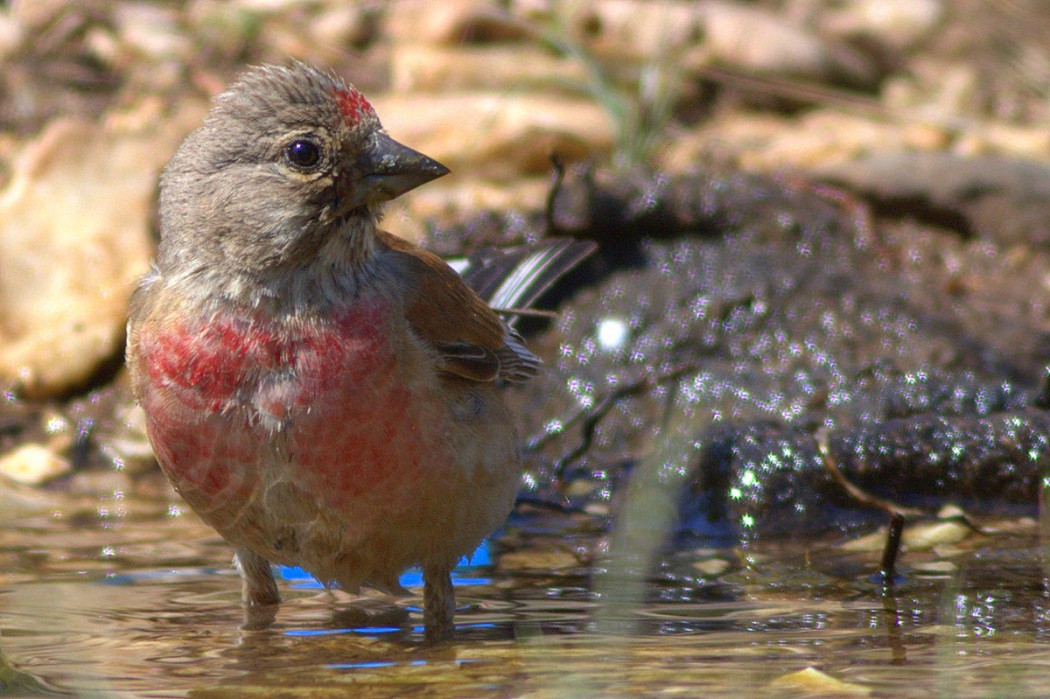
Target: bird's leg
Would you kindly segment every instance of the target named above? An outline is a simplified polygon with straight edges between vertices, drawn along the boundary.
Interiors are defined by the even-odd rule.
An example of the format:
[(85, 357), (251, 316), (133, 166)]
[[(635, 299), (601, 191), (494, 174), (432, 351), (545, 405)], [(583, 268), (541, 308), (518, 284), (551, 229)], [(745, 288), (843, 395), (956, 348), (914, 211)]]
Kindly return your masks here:
[(279, 604), (281, 600), (269, 561), (261, 556), (247, 549), (236, 550), (235, 564), (242, 578), (242, 599), (248, 607), (271, 606)]
[(238, 549), (234, 559), (234, 563), (242, 578), (242, 599), (244, 603), (244, 621), (242, 628), (248, 630), (256, 630), (268, 628), (275, 620), (280, 598), (269, 561), (248, 549)]
[(452, 564), (443, 563), (434, 565), (424, 565), (423, 570), (424, 588), (423, 597), (425, 636), (426, 641), (435, 642), (451, 638), (454, 627), (453, 620), (455, 612), (455, 598), (451, 575)]

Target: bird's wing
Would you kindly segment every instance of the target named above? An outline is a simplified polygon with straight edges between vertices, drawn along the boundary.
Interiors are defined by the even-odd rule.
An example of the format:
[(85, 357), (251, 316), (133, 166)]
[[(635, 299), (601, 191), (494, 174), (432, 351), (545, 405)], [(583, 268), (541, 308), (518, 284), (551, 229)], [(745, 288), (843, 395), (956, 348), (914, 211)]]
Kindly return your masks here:
[[(528, 309), (561, 278), (594, 252), (598, 248), (594, 242), (569, 238), (547, 238), (536, 243), (514, 248), (481, 248), (454, 267), (468, 285), (494, 309)], [(509, 325), (514, 326), (515, 314), (509, 313), (502, 316)]]
[(439, 353), (442, 371), (474, 381), (491, 381), (498, 378), (510, 381), (525, 381), (539, 370), (540, 361), (524, 347), (520, 337), (506, 326), (495, 312), (441, 258), (391, 234), (380, 231), (377, 241), (408, 287), (405, 312), (409, 325), (419, 338)]

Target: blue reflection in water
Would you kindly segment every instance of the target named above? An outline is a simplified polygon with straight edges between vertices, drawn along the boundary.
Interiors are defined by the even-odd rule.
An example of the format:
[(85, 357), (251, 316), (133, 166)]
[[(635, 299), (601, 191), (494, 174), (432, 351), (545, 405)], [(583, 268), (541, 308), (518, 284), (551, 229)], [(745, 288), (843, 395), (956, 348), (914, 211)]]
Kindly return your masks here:
[[(464, 556), (458, 563), (452, 574), (453, 585), (459, 587), (475, 586), (489, 584), (492, 579), (485, 577), (472, 577), (468, 574), (473, 572), (480, 567), (491, 565), (490, 541), (486, 538), (470, 556)], [(323, 585), (317, 581), (307, 572), (301, 568), (290, 566), (277, 566), (277, 571), (280, 577), (292, 583), (291, 588), (296, 589), (323, 589)], [(417, 587), (423, 585), (422, 572), (419, 568), (412, 568), (401, 575), (398, 582), (405, 588)]]
[(401, 664), (409, 666), (422, 666), (428, 663), (424, 660), (414, 660), (406, 663), (399, 663), (391, 661), (367, 661), (351, 663), (338, 663), (324, 665), (328, 669), (365, 669), (389, 667)]
[[(324, 668), (331, 669), (368, 669), (390, 667), (398, 665), (407, 666), (426, 666), (429, 661), (422, 659), (417, 659), (405, 662), (391, 661), (365, 661), (345, 663), (334, 663), (326, 664)], [(489, 662), (489, 659), (475, 658), (458, 658), (451, 661), (454, 665), (460, 666), (470, 664), (482, 662)]]

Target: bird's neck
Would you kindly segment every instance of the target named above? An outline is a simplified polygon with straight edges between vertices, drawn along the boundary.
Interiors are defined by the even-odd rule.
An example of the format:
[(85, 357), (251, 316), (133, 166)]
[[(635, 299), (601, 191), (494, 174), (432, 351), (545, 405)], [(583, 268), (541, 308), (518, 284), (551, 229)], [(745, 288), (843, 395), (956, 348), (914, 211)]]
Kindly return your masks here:
[(194, 299), (200, 306), (234, 305), (275, 315), (300, 315), (320, 312), (352, 302), (358, 295), (363, 281), (369, 276), (376, 251), (375, 222), (344, 222), (343, 228), (326, 237), (314, 254), (305, 259), (263, 266), (230, 264), (224, 265), (205, 264), (162, 274), (168, 286), (177, 286), (186, 297)]

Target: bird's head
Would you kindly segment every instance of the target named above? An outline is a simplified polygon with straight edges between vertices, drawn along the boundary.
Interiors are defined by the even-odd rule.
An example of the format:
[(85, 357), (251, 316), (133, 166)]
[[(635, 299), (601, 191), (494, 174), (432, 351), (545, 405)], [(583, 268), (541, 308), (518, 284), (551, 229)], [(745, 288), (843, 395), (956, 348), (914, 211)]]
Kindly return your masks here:
[(203, 125), (189, 136), (176, 153), (162, 177), (160, 206), (162, 239), (157, 265), (184, 272), (194, 267), (246, 275), (285, 274), (314, 264), (353, 265), (368, 254), (382, 204), (449, 171), (443, 165), (393, 140), (384, 130), (372, 106), (357, 89), (333, 75), (299, 63), (286, 66), (264, 66), (250, 69), (217, 98)]

